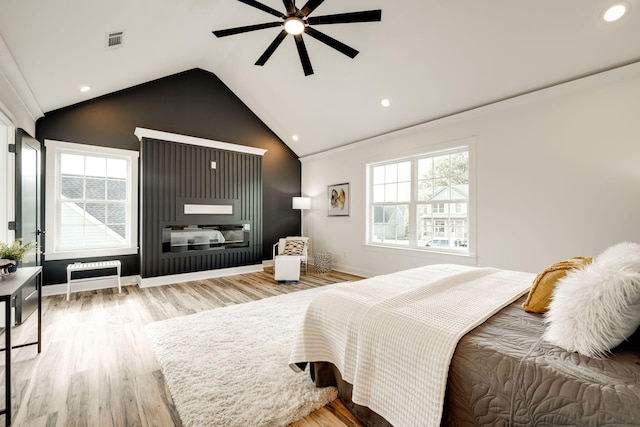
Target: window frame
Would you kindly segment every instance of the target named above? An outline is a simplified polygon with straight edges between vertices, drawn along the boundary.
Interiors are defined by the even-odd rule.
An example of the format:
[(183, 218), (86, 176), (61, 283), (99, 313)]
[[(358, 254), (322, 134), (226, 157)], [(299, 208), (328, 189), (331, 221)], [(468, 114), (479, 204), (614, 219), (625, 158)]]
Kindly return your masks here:
[[(476, 186), (475, 173), (475, 138), (471, 137), (446, 143), (435, 144), (427, 151), (418, 152), (414, 151), (401, 157), (382, 159), (376, 161), (372, 160), (365, 164), (366, 200), (365, 246), (389, 249), (414, 251), (421, 253), (428, 253), (452, 255), (472, 258), (476, 257), (476, 241), (475, 237), (476, 229), (475, 190)], [(468, 166), (469, 192), (467, 202), (467, 213), (468, 229), (467, 246), (465, 250), (439, 247), (424, 247), (418, 245), (417, 226), (416, 216), (418, 211), (418, 206), (425, 203), (418, 201), (418, 172), (417, 163), (419, 159), (427, 157), (435, 157), (439, 155), (454, 153), (465, 150), (468, 154)], [(409, 160), (412, 165), (411, 176), (411, 200), (407, 202), (402, 201), (386, 202), (391, 205), (405, 204), (409, 206), (409, 240), (407, 244), (403, 244), (373, 241), (374, 225), (374, 207), (382, 204), (373, 202), (374, 187), (373, 176), (373, 167), (404, 162)], [(445, 202), (457, 204), (457, 201)]]
[[(46, 203), (45, 208), (47, 237), (45, 241), (45, 256), (47, 260), (57, 260), (125, 255), (133, 255), (138, 253), (138, 202), (139, 152), (135, 151), (52, 140), (45, 140), (46, 178), (46, 186), (45, 191)], [(62, 203), (60, 197), (60, 157), (62, 153), (86, 156), (96, 156), (126, 159), (128, 163), (127, 192), (126, 202), (128, 209), (127, 243), (119, 247), (62, 249), (57, 245), (60, 241), (60, 211)]]

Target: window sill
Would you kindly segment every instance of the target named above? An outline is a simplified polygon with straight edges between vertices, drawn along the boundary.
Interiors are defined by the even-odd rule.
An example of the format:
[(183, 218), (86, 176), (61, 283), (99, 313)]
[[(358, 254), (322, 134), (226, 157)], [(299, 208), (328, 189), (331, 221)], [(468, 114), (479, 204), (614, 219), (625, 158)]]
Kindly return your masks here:
[(95, 250), (80, 250), (60, 252), (46, 252), (43, 254), (46, 261), (60, 260), (73, 259), (86, 258), (131, 255), (138, 255), (138, 247), (135, 248), (114, 248)]
[(391, 255), (399, 255), (416, 257), (429, 259), (429, 262), (444, 263), (455, 263), (467, 265), (476, 265), (477, 259), (476, 255), (470, 252), (465, 253), (454, 251), (427, 249), (411, 247), (391, 246), (372, 243), (366, 243), (364, 248), (379, 252), (387, 253)]

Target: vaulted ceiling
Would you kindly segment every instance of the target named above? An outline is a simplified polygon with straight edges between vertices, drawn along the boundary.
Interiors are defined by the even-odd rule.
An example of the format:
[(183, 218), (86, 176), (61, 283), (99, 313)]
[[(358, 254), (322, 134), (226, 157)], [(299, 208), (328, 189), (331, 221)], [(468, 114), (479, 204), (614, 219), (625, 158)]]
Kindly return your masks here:
[[(381, 22), (318, 25), (314, 28), (360, 51), (353, 60), (313, 38), (303, 36), (315, 74), (305, 77), (293, 37), (287, 37), (264, 66), (253, 65), (281, 30), (276, 27), (216, 39), (211, 31), (279, 20), (275, 16), (235, 0), (56, 0), (0, 0), (0, 33), (25, 83), (21, 95), (43, 113), (195, 67), (213, 72), (301, 157), (576, 78), (640, 60), (640, 0), (626, 0), (631, 11), (617, 23), (603, 23), (601, 13), (616, 1), (594, 0), (544, 0), (526, 1), (470, 0), (448, 1), (424, 0), (389, 1), (377, 0), (326, 0), (309, 16), (382, 9)], [(123, 31), (122, 48), (106, 49), (106, 34)], [(285, 12), (283, 0), (263, 0), (264, 5)], [(85, 84), (93, 88), (85, 94), (78, 89)], [(390, 99), (390, 107), (381, 107), (382, 98)], [(295, 5), (301, 9), (306, 2), (298, 0)]]

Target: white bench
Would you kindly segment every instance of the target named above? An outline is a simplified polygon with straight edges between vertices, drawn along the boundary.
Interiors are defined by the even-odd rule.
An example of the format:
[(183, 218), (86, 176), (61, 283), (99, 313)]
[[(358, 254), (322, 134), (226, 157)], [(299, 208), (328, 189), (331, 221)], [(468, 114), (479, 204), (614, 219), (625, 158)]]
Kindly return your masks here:
[(67, 273), (67, 301), (69, 301), (72, 281), (83, 280), (88, 280), (87, 278), (79, 279), (72, 279), (72, 273), (82, 271), (109, 269), (116, 268), (116, 275), (102, 276), (99, 277), (100, 279), (106, 277), (117, 277), (118, 283), (118, 292), (121, 293), (121, 262), (118, 260), (113, 260), (111, 261), (89, 262), (85, 263), (77, 262), (79, 263), (68, 264), (66, 269)]

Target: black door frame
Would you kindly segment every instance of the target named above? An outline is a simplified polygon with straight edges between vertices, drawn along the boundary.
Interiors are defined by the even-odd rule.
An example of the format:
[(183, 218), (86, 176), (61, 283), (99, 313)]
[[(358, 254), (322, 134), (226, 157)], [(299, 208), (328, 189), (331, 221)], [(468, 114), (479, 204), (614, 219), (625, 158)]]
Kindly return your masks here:
[(23, 238), (22, 211), (22, 160), (23, 138), (29, 138), (35, 142), (40, 153), (40, 178), (38, 185), (39, 199), (37, 217), (37, 226), (39, 230), (37, 238), (39, 251), (36, 255), (36, 265), (42, 265), (41, 251), (44, 246), (44, 237), (42, 220), (44, 217), (44, 178), (43, 145), (38, 140), (34, 138), (21, 128), (17, 128), (15, 135), (15, 207), (15, 239)]
[[(23, 147), (27, 144), (38, 150), (39, 154), (39, 180), (36, 181), (37, 188), (36, 205), (36, 234), (37, 250), (35, 256), (35, 265), (38, 266), (42, 265), (42, 253), (44, 246), (45, 235), (43, 229), (44, 207), (44, 188), (45, 180), (43, 154), (43, 144), (31, 136), (23, 129), (17, 128), (15, 132), (15, 219), (15, 239), (23, 238), (22, 204), (23, 200), (22, 195), (23, 186), (22, 179), (22, 175)], [(38, 292), (38, 287), (43, 285), (41, 280), (39, 285), (37, 280), (33, 279), (30, 283), (23, 288), (15, 297), (11, 304), (15, 306), (15, 324), (18, 325), (25, 321), (28, 316), (36, 309), (33, 296)]]

